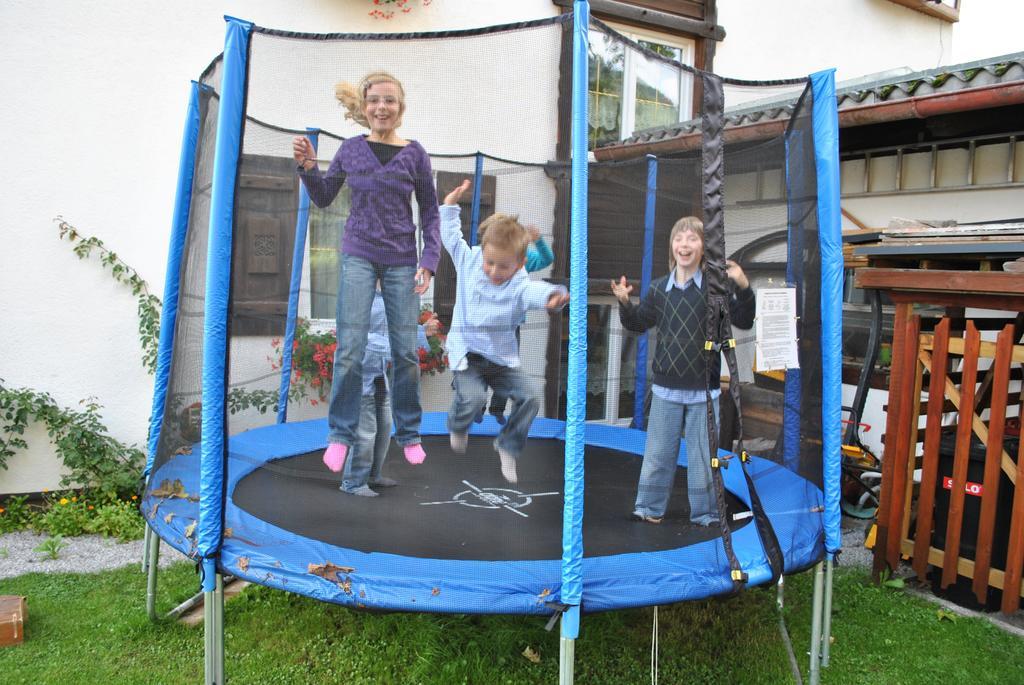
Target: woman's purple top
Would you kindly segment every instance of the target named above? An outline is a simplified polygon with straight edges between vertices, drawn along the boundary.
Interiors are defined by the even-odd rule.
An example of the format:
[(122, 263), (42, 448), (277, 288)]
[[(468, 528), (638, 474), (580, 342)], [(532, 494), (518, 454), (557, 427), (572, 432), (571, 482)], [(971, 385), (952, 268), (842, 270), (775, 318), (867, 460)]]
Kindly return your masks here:
[(420, 214), (423, 249), (418, 265), (435, 274), (440, 255), (440, 242), (438, 202), (429, 157), (423, 147), (416, 141), (411, 141), (383, 166), (368, 145), (365, 134), (344, 140), (325, 174), (316, 167), (309, 171), (300, 168), (299, 175), (313, 202), (320, 207), (326, 207), (333, 201), (347, 179), (351, 192), (351, 206), (342, 241), (342, 252), (383, 266), (417, 266), (417, 247), (410, 195), (415, 194)]

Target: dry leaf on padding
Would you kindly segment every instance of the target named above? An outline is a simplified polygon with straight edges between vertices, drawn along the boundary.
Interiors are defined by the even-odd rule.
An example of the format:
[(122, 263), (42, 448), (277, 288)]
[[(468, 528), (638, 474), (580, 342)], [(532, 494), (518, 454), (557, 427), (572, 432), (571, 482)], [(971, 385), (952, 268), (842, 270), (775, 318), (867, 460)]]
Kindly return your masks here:
[(540, 664), (541, 658), (538, 652), (534, 650), (531, 646), (528, 646), (523, 650), (522, 655), (531, 662), (535, 664)]
[(332, 582), (341, 582), (342, 578), (338, 574), (350, 574), (356, 570), (352, 567), (348, 567), (338, 566), (329, 562), (322, 564), (308, 564), (307, 571), (309, 574), (316, 575)]

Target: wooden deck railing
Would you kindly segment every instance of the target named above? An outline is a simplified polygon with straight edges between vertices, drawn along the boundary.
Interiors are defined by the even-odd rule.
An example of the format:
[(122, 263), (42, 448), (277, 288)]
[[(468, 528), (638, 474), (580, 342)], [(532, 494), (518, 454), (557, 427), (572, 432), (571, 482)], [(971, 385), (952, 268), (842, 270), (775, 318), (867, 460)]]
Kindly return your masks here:
[[(1018, 426), (1024, 395), (1021, 382), (1024, 365), (1024, 316), (998, 330), (995, 341), (983, 340), (977, 322), (967, 319), (962, 331), (954, 330), (951, 317), (940, 318), (930, 332), (922, 332), (922, 317), (914, 314), (914, 303), (994, 308), (1012, 311), (1024, 311), (1024, 280), (1009, 274), (999, 274), (1009, 289), (987, 295), (964, 285), (961, 277), (947, 292), (935, 278), (927, 281), (931, 288), (922, 290), (922, 279), (908, 282), (904, 273), (883, 274), (900, 270), (871, 269), (868, 281), (885, 290), (896, 303), (892, 364), (874, 570), (895, 569), (901, 559), (909, 559), (920, 580), (924, 580), (933, 566), (942, 590), (957, 582), (959, 575), (971, 580), (971, 588), (979, 602), (986, 603), (991, 587), (1002, 591), (1001, 611), (1012, 612), (1020, 606), (1024, 560), (1024, 440), (1018, 440), (1011, 452), (1006, 451), (1008, 417)], [(968, 478), (972, 441), (985, 447), (981, 482)], [(980, 499), (980, 509), (972, 506), (970, 528), (977, 524), (977, 535), (965, 535), (965, 505), (968, 497)], [(949, 491), (947, 511), (941, 512), (935, 500), (941, 488)], [(943, 429), (955, 436), (952, 447), (942, 444)], [(943, 475), (939, 465), (952, 457), (952, 471)], [(935, 532), (944, 527), (944, 535)]]

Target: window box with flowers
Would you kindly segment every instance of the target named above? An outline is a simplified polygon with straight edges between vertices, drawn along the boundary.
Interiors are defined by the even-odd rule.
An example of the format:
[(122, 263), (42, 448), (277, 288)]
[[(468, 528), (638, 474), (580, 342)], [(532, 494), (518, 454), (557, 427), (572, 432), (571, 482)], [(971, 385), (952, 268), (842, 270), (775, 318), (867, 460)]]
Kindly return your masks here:
[[(413, 0), (369, 0), (373, 7), (368, 14), (375, 19), (379, 19), (390, 20), (397, 15), (408, 14), (412, 11), (413, 4)], [(422, 6), (426, 7), (430, 5), (433, 0), (422, 0)]]
[[(307, 397), (313, 406), (328, 400), (333, 376), (334, 355), (337, 348), (336, 330), (332, 329), (319, 331), (313, 329), (309, 320), (299, 319), (296, 323), (295, 335), (292, 346), (292, 373), (289, 395), (291, 402)], [(447, 355), (444, 346), (446, 336), (440, 332), (435, 335), (427, 335), (427, 348), (421, 347), (417, 350), (421, 375), (433, 375), (443, 373), (448, 367)], [(280, 370), (283, 360), (282, 340), (274, 339), (271, 343), (274, 348), (274, 355), (269, 358), (273, 369)], [(433, 317), (434, 313), (429, 306), (423, 306), (418, 320), (421, 325)]]

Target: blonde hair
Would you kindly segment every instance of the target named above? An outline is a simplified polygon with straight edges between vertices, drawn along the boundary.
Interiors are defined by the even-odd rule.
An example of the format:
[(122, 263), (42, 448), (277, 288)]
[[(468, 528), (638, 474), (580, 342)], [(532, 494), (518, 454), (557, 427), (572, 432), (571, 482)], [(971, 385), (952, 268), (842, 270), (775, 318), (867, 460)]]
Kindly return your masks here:
[(704, 243), (704, 226), (702, 221), (694, 216), (688, 216), (680, 219), (674, 224), (671, 230), (669, 238), (669, 244), (668, 265), (670, 271), (676, 268), (676, 264), (671, 247), (675, 236), (679, 233), (689, 231), (698, 236), (701, 242), (702, 250), (702, 254), (700, 264), (702, 268), (705, 263), (705, 254), (703, 253)]
[(482, 222), (478, 228), (478, 236), (481, 247), (490, 245), (495, 249), (514, 255), (521, 261), (525, 260), (527, 248), (530, 241), (528, 231), (518, 222), (518, 217), (500, 213), (495, 213)]
[(401, 117), (405, 110), (405, 94), (401, 82), (389, 73), (382, 71), (370, 73), (363, 77), (357, 85), (346, 82), (340, 82), (335, 85), (335, 96), (346, 110), (345, 117), (364, 127), (369, 128), (369, 123), (365, 114), (365, 100), (368, 89), (374, 85), (382, 83), (391, 83), (396, 86), (399, 94), (399, 114), (396, 127), (401, 124)]

